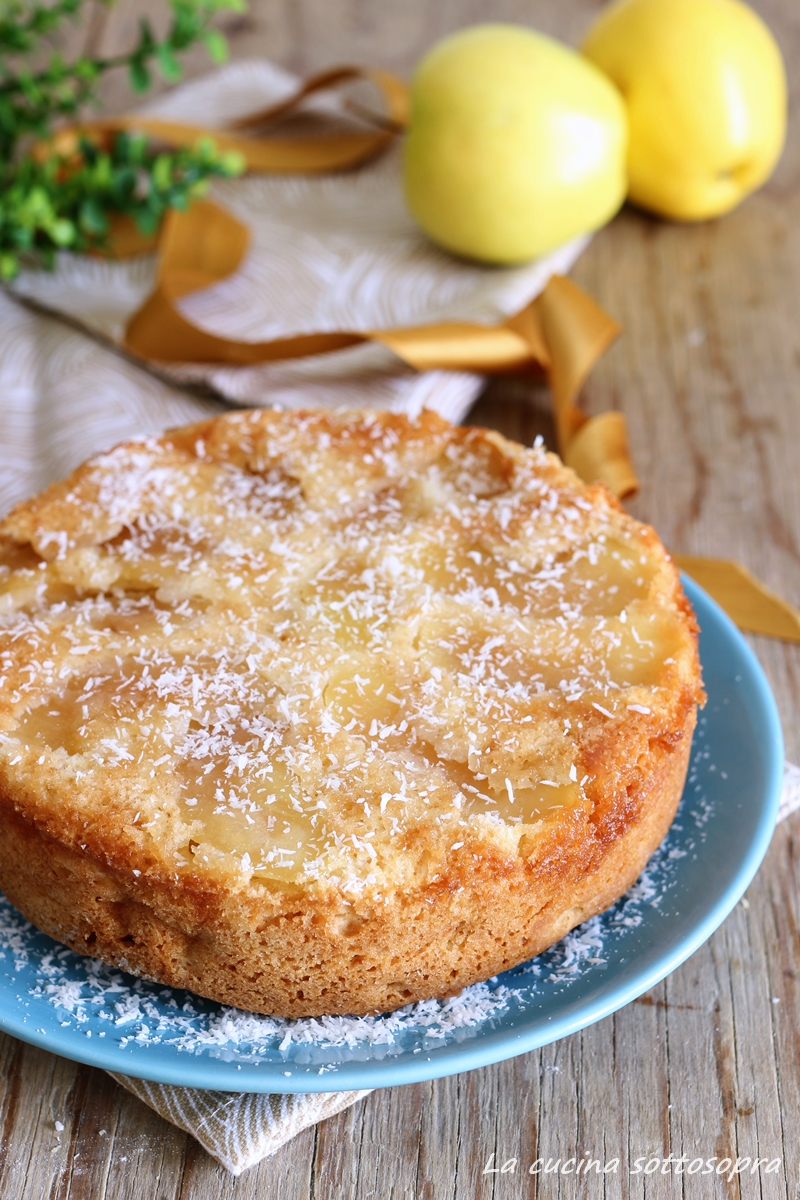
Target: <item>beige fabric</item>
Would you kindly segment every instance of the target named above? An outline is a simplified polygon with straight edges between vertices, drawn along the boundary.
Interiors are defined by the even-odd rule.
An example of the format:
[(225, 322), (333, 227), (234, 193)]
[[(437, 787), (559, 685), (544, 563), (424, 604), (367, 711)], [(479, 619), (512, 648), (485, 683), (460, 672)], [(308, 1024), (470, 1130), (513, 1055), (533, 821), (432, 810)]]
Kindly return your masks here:
[(350, 1106), (367, 1095), (370, 1091), (351, 1091), (310, 1094), (235, 1094), (158, 1084), (110, 1073), (117, 1082), (147, 1104), (164, 1118), (193, 1136), (234, 1175), (238, 1175), (264, 1158), (275, 1153), (280, 1147), (303, 1130)]
[(784, 780), (780, 806), (777, 821), (779, 823), (800, 807), (800, 767), (787, 761), (784, 766)]

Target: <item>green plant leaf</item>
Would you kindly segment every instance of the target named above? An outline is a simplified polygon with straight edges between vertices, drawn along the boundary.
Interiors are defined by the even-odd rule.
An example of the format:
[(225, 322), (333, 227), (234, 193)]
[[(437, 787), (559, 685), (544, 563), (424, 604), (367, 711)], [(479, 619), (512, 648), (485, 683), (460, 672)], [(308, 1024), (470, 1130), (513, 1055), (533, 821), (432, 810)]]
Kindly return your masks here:
[(179, 63), (175, 55), (170, 47), (166, 43), (162, 43), (158, 48), (157, 53), (157, 58), (162, 75), (167, 82), (173, 83), (178, 81), (182, 75), (182, 71)]
[(226, 61), (228, 56), (228, 46), (225, 37), (217, 30), (212, 29), (205, 32), (203, 36), (203, 42), (208, 53), (213, 62), (220, 64)]
[(151, 80), (150, 72), (141, 59), (138, 58), (131, 61), (129, 69), (131, 84), (133, 90), (140, 93), (148, 90)]
[(57, 50), (51, 51), (45, 40), (84, 8), (86, 0), (0, 0), (0, 278), (9, 279), (20, 269), (21, 256), (45, 266), (52, 265), (57, 249), (67, 246), (76, 251), (103, 244), (112, 214), (121, 212), (133, 218), (144, 232), (154, 233), (168, 207), (183, 209), (207, 190), (211, 179), (239, 174), (245, 167), (240, 155), (220, 153), (211, 139), (201, 139), (196, 147), (156, 152), (144, 135), (117, 135), (110, 150), (84, 139), (77, 154), (33, 158), (28, 151), (34, 139), (46, 144), (57, 120), (73, 118), (87, 103), (96, 102), (98, 80), (115, 67), (125, 68), (135, 92), (149, 88), (154, 67), (170, 83), (180, 77), (180, 53), (201, 42), (212, 61), (223, 61), (227, 51), (224, 36), (210, 25), (218, 11), (245, 12), (245, 0), (168, 0), (172, 18), (165, 37), (157, 37), (147, 19), (140, 20), (137, 40), (127, 52), (113, 58), (83, 56), (70, 60)]
[(65, 218), (61, 218), (53, 222), (48, 231), (54, 243), (58, 246), (63, 248), (69, 246), (74, 242), (77, 232), (73, 222)]
[(78, 222), (82, 232), (90, 237), (97, 238), (105, 236), (108, 231), (108, 219), (96, 197), (90, 194), (84, 197), (80, 204), (78, 214)]
[(243, 174), (246, 169), (246, 161), (244, 155), (238, 151), (229, 151), (220, 156), (219, 164), (225, 175), (232, 177), (236, 177)]

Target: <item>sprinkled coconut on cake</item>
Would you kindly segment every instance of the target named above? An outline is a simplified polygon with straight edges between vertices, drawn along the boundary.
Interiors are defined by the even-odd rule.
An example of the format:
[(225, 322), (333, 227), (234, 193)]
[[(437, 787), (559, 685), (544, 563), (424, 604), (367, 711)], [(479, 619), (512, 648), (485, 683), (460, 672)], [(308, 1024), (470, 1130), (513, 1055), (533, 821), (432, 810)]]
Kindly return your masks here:
[(700, 689), (695, 622), (672, 563), (652, 530), (631, 519), (601, 486), (588, 488), (543, 449), (524, 449), (489, 431), (453, 427), (428, 412), (414, 420), (387, 414), (260, 411), (227, 415), (153, 439), (122, 444), (11, 513), (0, 526), (0, 886), (28, 918), (69, 945), (140, 974), (254, 1011), (286, 1016), (380, 1011), (458, 990), (536, 953), (626, 891), (667, 829), (680, 796)]

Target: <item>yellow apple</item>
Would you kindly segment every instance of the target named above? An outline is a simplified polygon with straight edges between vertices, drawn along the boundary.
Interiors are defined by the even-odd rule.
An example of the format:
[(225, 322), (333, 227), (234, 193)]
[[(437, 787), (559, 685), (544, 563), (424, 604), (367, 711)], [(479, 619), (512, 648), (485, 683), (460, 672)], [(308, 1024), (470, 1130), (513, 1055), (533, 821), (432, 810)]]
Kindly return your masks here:
[(457, 254), (491, 263), (510, 264), (535, 258), (574, 236), (600, 227), (614, 215), (626, 195), (626, 116), (621, 96), (605, 76), (570, 48), (526, 28), (501, 23), (469, 27), (439, 42), (418, 65), (411, 86), (411, 117), (404, 150), (404, 191), (410, 212), (433, 241)]
[(628, 166), (630, 181), (629, 200), (643, 207), (680, 220), (700, 220), (728, 212), (769, 177), (782, 152), (786, 129), (786, 77), (780, 50), (765, 23), (740, 0), (618, 0), (600, 15), (583, 43), (582, 52), (618, 86), (627, 103), (630, 132)]

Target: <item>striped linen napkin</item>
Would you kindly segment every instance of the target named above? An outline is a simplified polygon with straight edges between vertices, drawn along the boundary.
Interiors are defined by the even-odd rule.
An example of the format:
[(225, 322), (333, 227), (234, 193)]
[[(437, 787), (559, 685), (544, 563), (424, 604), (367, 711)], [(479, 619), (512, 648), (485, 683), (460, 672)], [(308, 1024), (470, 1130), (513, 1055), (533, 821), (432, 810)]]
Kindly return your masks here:
[[(112, 1073), (115, 1080), (166, 1119), (190, 1134), (235, 1176), (272, 1154), (303, 1130), (345, 1109), (367, 1095), (370, 1091), (348, 1091), (328, 1093), (272, 1094), (232, 1093), (179, 1087), (150, 1082)], [(787, 762), (785, 766), (784, 783), (778, 818), (779, 823), (800, 807), (800, 768)]]
[(295, 1094), (232, 1093), (160, 1084), (109, 1072), (113, 1079), (167, 1120), (191, 1135), (233, 1175), (239, 1175), (276, 1151), (303, 1130), (347, 1108), (369, 1094), (370, 1090)]

